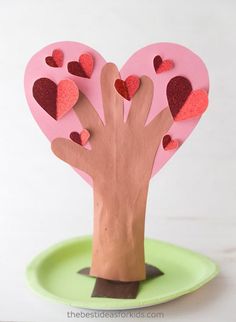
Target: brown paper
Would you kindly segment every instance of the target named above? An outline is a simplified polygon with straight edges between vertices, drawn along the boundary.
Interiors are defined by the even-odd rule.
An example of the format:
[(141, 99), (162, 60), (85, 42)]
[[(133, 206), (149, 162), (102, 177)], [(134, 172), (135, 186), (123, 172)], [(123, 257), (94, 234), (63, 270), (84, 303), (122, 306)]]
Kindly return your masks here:
[(91, 275), (105, 279), (125, 282), (145, 280), (144, 244), (144, 228), (146, 204), (149, 182), (156, 153), (163, 137), (174, 122), (168, 107), (161, 111), (149, 124), (144, 126), (151, 106), (153, 94), (153, 82), (146, 76), (142, 76), (140, 87), (132, 100), (127, 122), (123, 121), (123, 98), (115, 91), (114, 82), (120, 76), (115, 64), (108, 63), (104, 67), (101, 74), (101, 84), (105, 121), (105, 126), (85, 96), (81, 94), (77, 104), (74, 109), (83, 126), (91, 132), (91, 151), (69, 140), (61, 138), (55, 139), (52, 143), (52, 150), (60, 158), (72, 166), (83, 170), (92, 177), (94, 189), (94, 225), (92, 263), (90, 273)]
[[(136, 298), (138, 293), (139, 285), (139, 281), (128, 282), (112, 281), (100, 278), (96, 278), (95, 286), (92, 293), (92, 297), (107, 297), (111, 298), (132, 299)], [(164, 274), (161, 270), (154, 266), (146, 263), (145, 266), (146, 276), (146, 280), (148, 280), (164, 275)], [(79, 274), (91, 277), (90, 272), (90, 267), (86, 267), (78, 271)]]

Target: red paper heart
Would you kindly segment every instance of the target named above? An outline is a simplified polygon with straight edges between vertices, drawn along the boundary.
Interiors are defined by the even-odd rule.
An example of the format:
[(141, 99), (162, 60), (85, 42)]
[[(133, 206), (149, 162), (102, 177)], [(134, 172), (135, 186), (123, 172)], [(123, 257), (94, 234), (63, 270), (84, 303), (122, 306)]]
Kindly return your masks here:
[(38, 104), (52, 117), (57, 120), (63, 117), (67, 113), (71, 110), (78, 100), (79, 96), (79, 91), (77, 86), (74, 81), (68, 79), (60, 81), (57, 86), (51, 79), (45, 78), (40, 78), (34, 82), (33, 89), (33, 95)]
[(179, 146), (179, 141), (176, 139), (172, 139), (170, 135), (165, 135), (162, 142), (164, 150), (170, 150), (177, 149)]
[(83, 129), (80, 133), (76, 132), (71, 132), (70, 136), (71, 140), (75, 141), (74, 142), (83, 146), (87, 143), (90, 137), (90, 134), (88, 130), (87, 129)]
[(49, 66), (54, 67), (61, 67), (63, 66), (64, 54), (60, 49), (55, 49), (54, 51), (53, 49), (52, 56), (47, 56), (45, 59), (46, 62)]
[(94, 66), (94, 63), (92, 55), (89, 53), (84, 53), (86, 54), (82, 54), (79, 58), (79, 61), (73, 61), (69, 62), (67, 66), (69, 73), (70, 73), (77, 76), (85, 78), (90, 78), (92, 74)]
[(166, 60), (162, 60), (161, 56), (157, 55), (157, 57), (156, 55), (153, 61), (154, 68), (157, 74), (160, 73), (171, 70), (174, 66), (174, 62), (171, 60), (170, 59)]
[(140, 78), (136, 76), (132, 75), (130, 76), (128, 76), (125, 81), (121, 80), (122, 79), (117, 79), (114, 84), (117, 91), (121, 96), (128, 100), (132, 100), (130, 99), (134, 96), (138, 89), (140, 85)]
[(207, 109), (208, 103), (208, 95), (206, 91), (204, 90), (196, 90), (191, 92), (186, 101), (175, 118), (175, 121), (180, 121), (185, 120), (202, 115), (205, 111)]
[(208, 103), (208, 93), (204, 90), (198, 90), (192, 91), (192, 86), (189, 80), (182, 76), (176, 76), (170, 80), (167, 86), (167, 97), (170, 109), (173, 117), (175, 121), (180, 121), (188, 119), (199, 116), (204, 113), (207, 107)]

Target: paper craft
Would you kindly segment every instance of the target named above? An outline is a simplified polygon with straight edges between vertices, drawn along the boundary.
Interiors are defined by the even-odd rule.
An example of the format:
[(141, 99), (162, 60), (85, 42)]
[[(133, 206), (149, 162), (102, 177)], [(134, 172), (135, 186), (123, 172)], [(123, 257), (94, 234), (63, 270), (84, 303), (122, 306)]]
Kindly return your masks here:
[[(115, 281), (99, 278), (97, 278), (96, 281), (94, 289), (92, 295), (92, 297), (106, 297), (119, 298), (124, 299), (122, 298), (131, 299), (136, 298), (136, 297), (138, 293), (140, 283), (138, 281), (130, 282), (123, 282)], [(146, 278), (146, 280), (152, 279), (160, 276), (164, 275), (162, 271), (152, 265), (148, 264), (145, 264)], [(86, 276), (90, 276), (90, 269), (91, 268), (88, 267), (81, 269), (78, 273)]]
[(170, 135), (165, 135), (162, 142), (164, 150), (168, 151), (169, 150), (177, 149), (179, 146), (179, 140), (175, 139), (172, 139)]
[[(179, 142), (183, 143), (194, 128), (207, 107), (208, 101), (208, 73), (200, 58), (184, 47), (169, 43), (155, 44), (141, 49), (131, 57), (120, 71), (114, 63), (108, 63), (95, 51), (80, 43), (68, 42), (61, 42), (49, 46), (43, 49), (32, 58), (27, 67), (25, 77), (26, 96), (33, 115), (41, 128), (51, 142), (52, 150), (56, 156), (74, 168), (94, 188), (94, 226), (92, 260), (89, 275), (98, 278), (92, 296), (101, 296), (131, 298), (136, 297), (138, 290), (137, 283), (146, 280), (146, 272), (144, 246), (144, 227), (147, 195), (150, 180), (179, 148)], [(64, 53), (63, 66), (55, 68), (45, 61), (58, 47)], [(105, 292), (101, 285), (106, 285)], [(58, 58), (52, 55), (55, 62)]]
[(130, 76), (128, 76), (125, 81), (118, 79), (115, 81), (114, 85), (118, 93), (127, 100), (129, 100), (130, 101), (137, 91), (140, 85), (140, 81), (139, 77), (132, 75)]
[(160, 55), (156, 55), (158, 56), (155, 56), (153, 62), (154, 68), (157, 74), (168, 71), (174, 68), (174, 62), (172, 60), (168, 59), (163, 61)]
[(92, 74), (94, 66), (93, 56), (89, 53), (84, 53), (86, 54), (81, 54), (80, 58), (79, 56), (79, 61), (72, 61), (68, 63), (68, 72), (72, 74), (77, 76), (86, 78), (90, 78)]
[(85, 145), (86, 145), (90, 137), (90, 134), (88, 130), (84, 129), (80, 132), (82, 133), (75, 132), (71, 132), (70, 136), (71, 140), (79, 144), (84, 146)]
[(79, 91), (77, 85), (73, 81), (68, 79), (62, 80), (57, 85), (51, 80), (47, 78), (40, 78), (35, 81), (33, 85), (32, 92), (33, 95), (38, 104), (52, 117), (57, 120), (61, 118), (72, 109), (75, 104), (78, 100), (79, 96)]
[(167, 86), (167, 97), (170, 109), (173, 117), (175, 121), (181, 121), (193, 118), (202, 115), (205, 111), (208, 105), (208, 95), (205, 89), (198, 89), (194, 91), (192, 90), (192, 86), (190, 82), (186, 77), (178, 76), (171, 79)]
[(46, 62), (49, 66), (54, 67), (62, 67), (63, 65), (64, 53), (59, 49), (54, 49), (51, 56), (47, 56), (45, 59)]

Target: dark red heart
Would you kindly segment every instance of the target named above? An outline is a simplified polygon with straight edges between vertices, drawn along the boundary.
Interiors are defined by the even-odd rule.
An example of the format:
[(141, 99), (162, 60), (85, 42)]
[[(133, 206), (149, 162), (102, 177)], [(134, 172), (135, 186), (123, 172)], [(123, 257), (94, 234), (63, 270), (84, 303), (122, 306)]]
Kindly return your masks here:
[(68, 72), (74, 75), (85, 78), (91, 78), (92, 72), (93, 72), (94, 64), (93, 58), (91, 54), (89, 53), (84, 53), (86, 54), (82, 54), (79, 58), (79, 61), (72, 61), (67, 64)]
[(185, 120), (202, 115), (206, 109), (208, 105), (208, 93), (204, 90), (197, 90), (193, 91), (192, 86), (189, 80), (182, 76), (176, 76), (170, 80), (167, 86), (167, 97), (170, 109), (173, 117), (175, 121), (180, 121)]
[(169, 59), (165, 60), (162, 60), (161, 56), (159, 55), (155, 56), (155, 57), (153, 61), (154, 68), (157, 74), (160, 73), (173, 69), (174, 65), (174, 63), (173, 61)]
[(125, 81), (120, 79), (118, 79), (116, 80), (114, 85), (118, 93), (123, 97), (128, 100), (132, 100), (130, 99), (134, 96), (138, 89), (140, 85), (140, 78), (136, 76), (132, 75), (130, 76), (128, 76)]
[(192, 91), (192, 86), (189, 80), (186, 78), (182, 76), (176, 76), (170, 80), (167, 86), (167, 91), (166, 89), (168, 103), (173, 117), (175, 120), (175, 118), (180, 111), (182, 107), (191, 93)]
[(165, 135), (162, 142), (164, 150), (170, 150), (177, 149), (179, 146), (179, 141), (176, 139), (172, 139), (170, 135)]
[(83, 146), (87, 143), (90, 137), (90, 134), (88, 130), (87, 129), (83, 129), (80, 133), (76, 132), (71, 132), (70, 136), (71, 140), (75, 141), (74, 142)]
[(58, 85), (51, 80), (47, 78), (40, 78), (34, 82), (33, 89), (33, 96), (39, 105), (52, 117), (57, 120), (64, 116), (68, 112), (71, 110), (78, 100), (79, 96), (79, 91), (77, 86), (74, 81), (68, 79), (59, 81)]
[(47, 56), (45, 59), (46, 62), (49, 66), (54, 67), (61, 67), (63, 66), (64, 54), (60, 49), (55, 49), (54, 51), (53, 49), (52, 56)]

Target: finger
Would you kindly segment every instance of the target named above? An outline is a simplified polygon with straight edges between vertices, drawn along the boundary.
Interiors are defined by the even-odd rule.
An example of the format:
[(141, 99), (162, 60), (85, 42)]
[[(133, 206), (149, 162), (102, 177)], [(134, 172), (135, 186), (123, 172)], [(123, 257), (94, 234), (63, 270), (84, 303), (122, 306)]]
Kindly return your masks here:
[(115, 64), (109, 63), (107, 63), (103, 68), (101, 74), (101, 85), (103, 104), (105, 120), (106, 124), (111, 122), (114, 123), (118, 122), (122, 120), (123, 120), (123, 99), (120, 95), (116, 90), (114, 84), (116, 80), (116, 79), (120, 78), (119, 72)]
[(145, 125), (145, 123), (151, 107), (153, 96), (153, 84), (152, 80), (148, 77), (146, 76), (142, 76), (141, 79), (141, 83), (139, 88), (137, 92), (132, 99), (130, 110), (128, 115), (127, 122), (134, 123), (138, 125)]
[(150, 123), (145, 126), (145, 131), (149, 138), (151, 139), (153, 138), (154, 140), (161, 141), (162, 137), (166, 134), (173, 123), (173, 118), (170, 110), (169, 107), (166, 107), (156, 116), (155, 117)]
[(75, 105), (74, 110), (81, 123), (83, 127), (89, 131), (91, 135), (90, 141), (91, 145), (93, 143), (94, 133), (98, 133), (100, 129), (104, 126), (98, 114), (90, 102), (84, 94), (80, 92), (79, 102)]
[(91, 166), (91, 151), (70, 140), (62, 138), (56, 138), (56, 139), (52, 141), (51, 148), (54, 154), (59, 158), (70, 165), (71, 166), (79, 169), (89, 174), (90, 174)]

